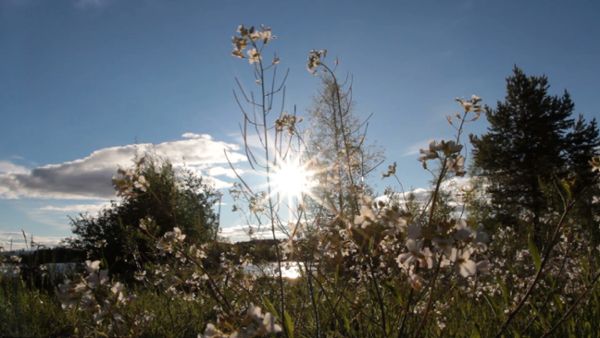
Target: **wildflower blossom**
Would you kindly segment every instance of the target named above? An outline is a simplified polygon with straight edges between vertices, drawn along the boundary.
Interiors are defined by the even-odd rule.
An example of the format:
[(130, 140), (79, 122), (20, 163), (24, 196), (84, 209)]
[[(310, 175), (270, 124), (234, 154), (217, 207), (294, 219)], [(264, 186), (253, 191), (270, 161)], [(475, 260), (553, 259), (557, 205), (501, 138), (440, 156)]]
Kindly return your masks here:
[(255, 48), (253, 48), (247, 51), (247, 52), (249, 59), (249, 63), (251, 64), (259, 62), (261, 60), (261, 56), (257, 49)]
[(469, 228), (465, 220), (464, 219), (460, 219), (456, 224), (454, 228), (455, 229), (453, 237), (458, 241), (462, 241), (472, 236), (473, 231)]
[(98, 260), (94, 261), (86, 260), (85, 262), (86, 266), (86, 270), (90, 273), (97, 272), (99, 269), (100, 265), (100, 261)]
[[(248, 29), (243, 26), (245, 25), (239, 25), (237, 29), (237, 31), (242, 37), (246, 37), (249, 34), (249, 30)], [(254, 29), (252, 28), (251, 28), (252, 30)]]
[(142, 158), (136, 162), (135, 168), (129, 169), (123, 169), (119, 168), (116, 175), (113, 177), (112, 181), (113, 185), (117, 191), (117, 195), (121, 197), (129, 198), (141, 193), (146, 192), (149, 184), (144, 175), (141, 174), (140, 171), (145, 160), (146, 159)]
[(592, 171), (600, 173), (600, 157), (593, 157), (589, 162), (592, 168)]
[(376, 217), (372, 209), (368, 206), (364, 204), (363, 204), (360, 209), (360, 214), (354, 217), (354, 224), (362, 228), (365, 228), (376, 219)]
[(212, 338), (231, 337), (228, 335), (224, 335), (221, 331), (216, 328), (214, 324), (210, 323), (208, 323), (203, 334), (202, 335), (198, 334), (198, 338)]
[[(240, 37), (235, 36), (233, 37), (232, 38), (232, 43), (234, 47), (234, 50), (236, 50), (239, 52), (243, 51), (247, 46), (247, 39)], [(240, 56), (243, 57), (243, 55)]]
[(489, 273), (491, 266), (489, 260), (483, 260), (476, 263), (476, 268), (478, 273), (483, 274)]
[(388, 170), (384, 173), (382, 175), (383, 178), (391, 177), (389, 176), (395, 175), (397, 165), (395, 161), (394, 163), (388, 166)]
[(249, 203), (249, 208), (252, 213), (259, 213), (264, 211), (265, 209), (266, 197), (266, 193), (264, 192), (260, 192), (250, 198)]
[(309, 53), (307, 67), (308, 71), (313, 74), (315, 73), (317, 68), (321, 63), (321, 59), (326, 57), (327, 51), (327, 50), (322, 49), (324, 50), (311, 50)]
[(276, 37), (273, 34), (272, 36), (272, 31), (270, 27), (264, 26), (263, 27), (262, 25), (261, 30), (262, 28), (260, 38), (261, 38), (264, 44), (266, 44)]
[(275, 317), (269, 312), (263, 314), (261, 308), (252, 304), (251, 304), (241, 321), (241, 328), (232, 332), (227, 334), (220, 330), (213, 323), (208, 323), (203, 334), (197, 336), (200, 338), (240, 338), (267, 337), (282, 332), (282, 327), (275, 322)]
[(433, 257), (431, 250), (427, 247), (423, 247), (423, 242), (412, 239), (408, 239), (406, 242), (406, 247), (408, 250), (408, 252), (400, 254), (397, 258), (397, 262), (399, 266), (404, 268), (410, 271), (410, 266), (415, 264), (422, 268), (431, 268), (433, 265)]
[[(427, 165), (426, 162), (440, 157), (441, 153), (442, 154), (447, 157), (455, 156), (457, 154), (462, 150), (463, 146), (459, 144), (452, 140), (448, 141), (441, 140), (439, 143), (435, 141), (431, 141), (427, 149), (420, 149), (420, 156), (418, 159), (422, 164), (425, 169), (427, 169)], [(450, 159), (449, 165), (455, 172), (459, 173), (463, 172), (462, 168), (464, 165), (464, 158), (461, 159), (462, 156), (458, 156)]]
[(267, 44), (269, 41), (273, 39), (271, 28), (263, 25), (260, 30), (253, 28), (255, 27), (250, 27), (250, 28), (247, 32), (247, 36), (254, 42), (258, 41), (262, 41), (264, 43), (262, 44)]
[(141, 175), (139, 175), (135, 178), (137, 178), (133, 183), (133, 187), (136, 189), (140, 190), (142, 192), (146, 192), (148, 184), (147, 180), (146, 180), (145, 176)]
[[(232, 55), (239, 58), (246, 58), (243, 52), (248, 46), (250, 44), (255, 47), (246, 52), (251, 65), (258, 62), (262, 59), (261, 54), (256, 47), (259, 41), (265, 45), (273, 39), (275, 38), (272, 34), (271, 28), (264, 26), (259, 30), (252, 26), (252, 27), (247, 28), (242, 25), (240, 25), (237, 30), (238, 36), (232, 37), (233, 48)], [(275, 58), (273, 64), (279, 63), (279, 59)]]
[(481, 98), (475, 95), (471, 95), (471, 99), (467, 100), (459, 98), (456, 98), (456, 100), (463, 108), (465, 112), (469, 112), (474, 111), (472, 112), (480, 113), (482, 112), (482, 108), (480, 104), (481, 100)]
[(421, 289), (423, 285), (424, 279), (420, 276), (414, 271), (414, 266), (408, 270), (408, 272), (409, 282), (412, 288), (418, 291), (421, 290)]
[(428, 160), (430, 160), (438, 158), (438, 155), (436, 150), (437, 146), (437, 145), (436, 141), (431, 141), (429, 144), (429, 148), (427, 149), (420, 149), (419, 152), (421, 154), (418, 160), (424, 163)]
[(257, 30), (253, 30), (249, 35), (249, 38), (253, 41), (255, 41), (260, 40), (262, 36), (261, 32)]
[(285, 128), (291, 134), (293, 134), (296, 128), (296, 124), (302, 121), (302, 118), (296, 117), (298, 116), (288, 114), (284, 112), (275, 122), (275, 126), (276, 130), (280, 132), (284, 130)]
[(454, 172), (456, 176), (463, 177), (466, 173), (466, 172), (464, 168), (465, 158), (461, 155), (458, 156), (453, 158), (449, 158), (447, 162), (447, 170), (451, 172)]
[(463, 251), (459, 254), (457, 249), (453, 248), (450, 259), (456, 262), (456, 266), (457, 270), (461, 276), (466, 277), (474, 275), (477, 271), (477, 267), (476, 263), (472, 260), (470, 258), (472, 252), (468, 249), (462, 250)]

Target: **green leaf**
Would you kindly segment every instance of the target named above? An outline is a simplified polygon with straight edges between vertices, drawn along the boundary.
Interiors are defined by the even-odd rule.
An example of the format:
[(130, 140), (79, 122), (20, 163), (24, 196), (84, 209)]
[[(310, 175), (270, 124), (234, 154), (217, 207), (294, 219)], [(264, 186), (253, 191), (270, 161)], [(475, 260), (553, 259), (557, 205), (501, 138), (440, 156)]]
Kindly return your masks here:
[(266, 298), (263, 299), (265, 306), (266, 309), (273, 314), (276, 314), (277, 312), (274, 305)]
[(294, 326), (293, 321), (291, 318), (291, 317), (287, 311), (285, 311), (284, 314), (284, 324), (286, 327), (288, 335), (289, 338), (293, 338), (294, 336)]
[(481, 338), (481, 336), (477, 329), (476, 329), (472, 331), (470, 337), (473, 338)]
[(347, 316), (343, 316), (344, 327), (347, 333), (351, 331), (351, 323), (348, 317)]
[(571, 184), (568, 180), (564, 179), (560, 181), (562, 187), (564, 191), (567, 195), (568, 200), (570, 200), (572, 197), (572, 193)]
[(586, 332), (591, 332), (592, 330), (592, 326), (590, 322), (589, 321), (585, 321), (582, 326), (584, 327)]
[(528, 245), (529, 251), (534, 261), (535, 266), (538, 271), (541, 267), (541, 260), (538, 248), (537, 247), (533, 241), (531, 236), (530, 236), (528, 241)]
[(497, 282), (500, 286), (502, 291), (502, 295), (505, 306), (506, 305), (510, 303), (509, 296), (510, 294), (507, 285), (500, 279), (498, 279)]

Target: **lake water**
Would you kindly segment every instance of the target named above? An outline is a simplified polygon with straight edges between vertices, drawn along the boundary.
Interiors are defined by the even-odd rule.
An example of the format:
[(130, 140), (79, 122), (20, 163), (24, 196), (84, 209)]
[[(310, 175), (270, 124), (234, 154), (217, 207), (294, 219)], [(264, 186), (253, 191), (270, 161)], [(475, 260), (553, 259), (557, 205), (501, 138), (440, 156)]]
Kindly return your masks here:
[[(50, 277), (69, 276), (80, 270), (83, 263), (47, 263), (40, 266)], [(278, 266), (277, 262), (268, 262), (270, 263), (256, 264), (251, 264), (244, 267), (244, 272), (260, 277), (278, 277)], [(300, 262), (293, 262), (287, 261), (282, 263), (282, 274), (283, 278), (292, 279), (297, 279), (302, 275), (304, 268), (304, 264)], [(15, 266), (7, 264), (7, 265), (0, 267), (0, 275), (11, 276), (15, 276), (19, 274), (14, 272)]]
[[(271, 263), (258, 264), (260, 265), (251, 264), (244, 267), (244, 270), (246, 273), (258, 276), (275, 277), (279, 275), (277, 262), (269, 262)], [(283, 278), (291, 279), (295, 279), (300, 277), (304, 268), (304, 264), (300, 262), (282, 262), (282, 274)]]

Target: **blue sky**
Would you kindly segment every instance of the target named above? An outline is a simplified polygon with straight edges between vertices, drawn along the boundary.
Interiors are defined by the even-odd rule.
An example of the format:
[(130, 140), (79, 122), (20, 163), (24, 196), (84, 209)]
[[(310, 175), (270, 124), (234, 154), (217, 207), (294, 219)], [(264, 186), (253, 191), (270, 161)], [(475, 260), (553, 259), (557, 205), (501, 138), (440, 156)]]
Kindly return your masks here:
[[(287, 102), (301, 113), (308, 109), (320, 82), (305, 70), (307, 52), (312, 49), (328, 48), (328, 58), (340, 57), (339, 74), (352, 73), (357, 115), (365, 117), (372, 113), (368, 140), (384, 148), (388, 164), (396, 160), (399, 174), (405, 186), (426, 187), (428, 178), (416, 160), (416, 151), (431, 139), (452, 135), (444, 116), (457, 110), (453, 98), (476, 94), (492, 105), (504, 96), (504, 80), (516, 63), (529, 74), (547, 74), (553, 94), (568, 89), (576, 104), (576, 110), (589, 118), (600, 116), (597, 98), (600, 73), (600, 4), (595, 1), (289, 1), (45, 0), (0, 0), (0, 237), (12, 236), (21, 229), (40, 237), (56, 238), (70, 234), (67, 216), (96, 208), (110, 198), (110, 183), (94, 182), (132, 154), (132, 144), (154, 144), (219, 180), (221, 187), (232, 181), (219, 155), (224, 147), (233, 151), (239, 142), (238, 126), (241, 116), (232, 97), (235, 76), (247, 79), (251, 69), (243, 62), (230, 56), (230, 39), (238, 24), (271, 26), (277, 38), (271, 47), (290, 70)], [(225, 214), (224, 225), (236, 225), (239, 221), (235, 215)], [(480, 134), (486, 127), (482, 119), (468, 131)], [(386, 184), (374, 178), (373, 183), (381, 192)]]

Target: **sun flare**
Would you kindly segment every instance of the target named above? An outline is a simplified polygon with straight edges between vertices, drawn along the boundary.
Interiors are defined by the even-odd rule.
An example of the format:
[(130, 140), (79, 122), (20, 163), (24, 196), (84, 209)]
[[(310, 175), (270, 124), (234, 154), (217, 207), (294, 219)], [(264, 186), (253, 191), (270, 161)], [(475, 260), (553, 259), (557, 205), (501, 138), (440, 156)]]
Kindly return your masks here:
[(305, 166), (301, 164), (299, 160), (288, 159), (284, 161), (274, 170), (272, 182), (276, 192), (282, 195), (300, 200), (303, 195), (309, 194), (315, 184), (314, 173)]

